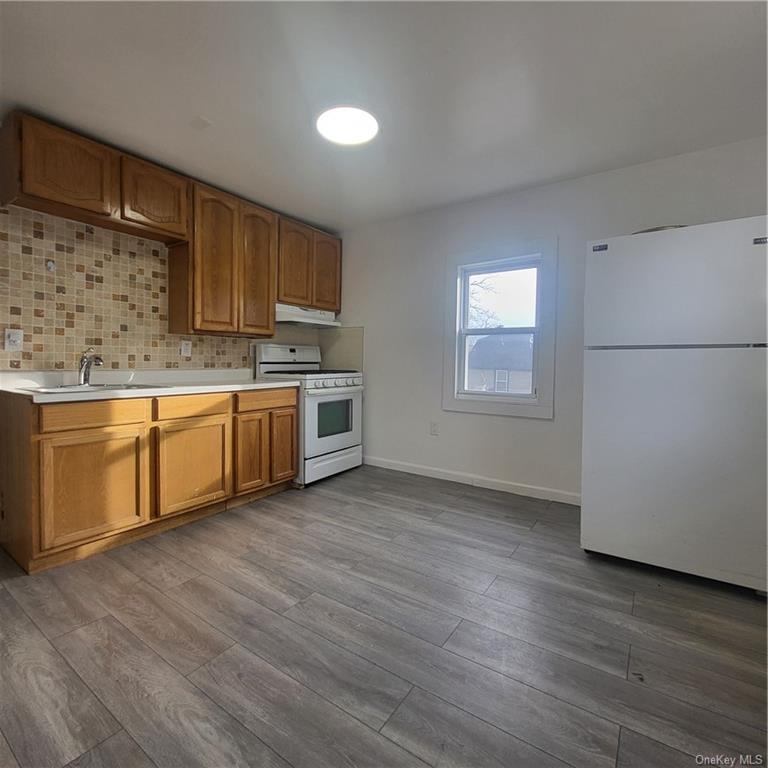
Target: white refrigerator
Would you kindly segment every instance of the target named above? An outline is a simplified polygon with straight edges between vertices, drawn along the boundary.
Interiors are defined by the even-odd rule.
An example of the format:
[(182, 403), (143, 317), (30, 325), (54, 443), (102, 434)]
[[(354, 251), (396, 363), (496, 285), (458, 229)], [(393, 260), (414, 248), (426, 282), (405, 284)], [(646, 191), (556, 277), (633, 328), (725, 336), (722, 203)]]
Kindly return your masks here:
[(596, 241), (589, 244), (586, 269), (581, 548), (766, 591), (766, 230), (768, 216), (750, 218)]

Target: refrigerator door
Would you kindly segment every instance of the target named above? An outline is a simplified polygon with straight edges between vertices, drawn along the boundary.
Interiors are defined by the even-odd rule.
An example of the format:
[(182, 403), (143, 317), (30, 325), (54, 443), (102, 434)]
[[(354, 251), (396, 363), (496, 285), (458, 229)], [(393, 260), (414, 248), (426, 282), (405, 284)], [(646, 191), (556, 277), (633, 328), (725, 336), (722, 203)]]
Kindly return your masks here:
[(583, 548), (765, 591), (766, 547), (766, 348), (734, 349), (586, 350), (585, 375), (581, 543)]
[(585, 346), (638, 346), (758, 343), (766, 343), (766, 245), (753, 243), (756, 238), (765, 237), (768, 217), (761, 216), (652, 233), (621, 237), (590, 243), (587, 254), (585, 302)]

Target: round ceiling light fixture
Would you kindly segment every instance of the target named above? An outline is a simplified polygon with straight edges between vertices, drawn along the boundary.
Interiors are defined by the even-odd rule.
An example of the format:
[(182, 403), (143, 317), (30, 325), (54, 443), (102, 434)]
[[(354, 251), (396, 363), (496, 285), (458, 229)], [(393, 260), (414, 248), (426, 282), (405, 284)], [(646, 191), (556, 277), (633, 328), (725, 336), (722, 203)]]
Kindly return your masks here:
[(365, 110), (350, 106), (338, 106), (326, 110), (319, 115), (316, 122), (316, 127), (321, 136), (333, 143), (350, 146), (364, 144), (372, 140), (377, 134), (379, 130), (378, 122), (374, 116)]

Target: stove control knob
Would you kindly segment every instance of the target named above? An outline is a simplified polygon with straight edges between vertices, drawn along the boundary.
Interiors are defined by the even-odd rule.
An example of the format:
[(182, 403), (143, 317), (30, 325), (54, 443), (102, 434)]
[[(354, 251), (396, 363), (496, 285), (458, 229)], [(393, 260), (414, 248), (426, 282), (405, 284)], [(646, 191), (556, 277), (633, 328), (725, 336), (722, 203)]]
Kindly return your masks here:
[(335, 386), (339, 387), (344, 386), (345, 386), (346, 383), (344, 379), (336, 379), (335, 382)]
[(310, 386), (314, 388), (317, 388), (322, 386), (320, 381), (316, 380), (314, 380), (310, 382)]
[(325, 379), (327, 380), (323, 380), (322, 385), (324, 387), (330, 387), (334, 386), (334, 382), (330, 379)]
[(358, 377), (353, 379), (353, 384), (356, 385), (362, 385), (362, 378), (360, 377)]

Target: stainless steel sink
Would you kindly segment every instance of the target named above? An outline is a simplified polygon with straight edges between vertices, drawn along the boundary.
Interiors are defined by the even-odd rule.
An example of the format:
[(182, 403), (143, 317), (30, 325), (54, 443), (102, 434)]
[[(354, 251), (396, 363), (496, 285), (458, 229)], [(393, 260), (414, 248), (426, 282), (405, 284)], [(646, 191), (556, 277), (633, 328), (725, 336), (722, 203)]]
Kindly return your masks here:
[(161, 388), (169, 385), (149, 384), (98, 384), (76, 385), (60, 385), (53, 387), (32, 387), (22, 388), (26, 391), (42, 394), (57, 394), (70, 392), (75, 393), (108, 390), (121, 390), (152, 389)]

